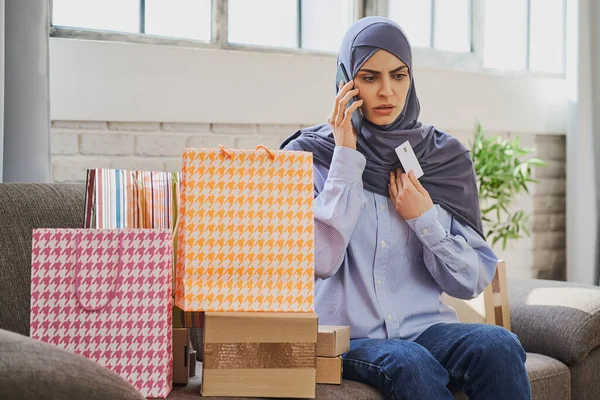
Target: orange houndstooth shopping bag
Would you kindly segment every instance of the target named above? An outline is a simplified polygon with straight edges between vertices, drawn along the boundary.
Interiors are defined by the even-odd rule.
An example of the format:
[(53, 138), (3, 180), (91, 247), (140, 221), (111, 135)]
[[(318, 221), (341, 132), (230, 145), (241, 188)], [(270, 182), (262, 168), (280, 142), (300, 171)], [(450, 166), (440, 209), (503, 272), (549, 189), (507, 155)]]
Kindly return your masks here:
[(313, 173), (312, 154), (304, 152), (282, 151), (273, 152), (260, 145), (263, 150), (225, 150), (221, 145), (221, 149), (188, 149), (184, 150), (178, 232), (178, 250), (176, 273), (176, 305), (186, 311), (270, 311), (303, 312), (314, 311), (314, 250)]

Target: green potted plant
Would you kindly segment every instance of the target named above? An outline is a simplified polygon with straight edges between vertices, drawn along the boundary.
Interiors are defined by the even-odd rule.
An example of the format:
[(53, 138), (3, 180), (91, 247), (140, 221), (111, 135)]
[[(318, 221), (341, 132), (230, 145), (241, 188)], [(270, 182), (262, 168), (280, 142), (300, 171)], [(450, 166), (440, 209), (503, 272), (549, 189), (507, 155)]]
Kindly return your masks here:
[(501, 240), (503, 251), (508, 241), (531, 235), (526, 226), (530, 217), (521, 209), (514, 210), (513, 206), (521, 193), (529, 193), (528, 184), (539, 182), (531, 177), (533, 166), (546, 166), (545, 162), (538, 158), (531, 158), (524, 160), (522, 158), (534, 152), (535, 149), (521, 147), (520, 138), (516, 137), (508, 139), (499, 136), (495, 137), (486, 137), (481, 124), (477, 122), (475, 126), (474, 139), (471, 145), (471, 154), (474, 164), (481, 207), (482, 219), (484, 223), (486, 238), (491, 242), (492, 246)]

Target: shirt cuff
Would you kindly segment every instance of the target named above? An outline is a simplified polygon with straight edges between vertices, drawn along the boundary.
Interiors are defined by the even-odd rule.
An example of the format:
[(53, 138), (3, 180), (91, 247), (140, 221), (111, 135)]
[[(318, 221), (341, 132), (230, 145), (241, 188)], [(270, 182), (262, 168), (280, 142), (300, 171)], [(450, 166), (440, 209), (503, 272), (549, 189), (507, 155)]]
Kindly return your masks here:
[(356, 150), (341, 146), (336, 146), (333, 155), (328, 176), (328, 179), (342, 179), (357, 183), (362, 185), (362, 175), (366, 165), (366, 159), (364, 155)]
[(438, 219), (438, 211), (434, 205), (419, 217), (406, 221), (419, 238), (423, 244), (430, 248), (445, 238), (447, 233)]

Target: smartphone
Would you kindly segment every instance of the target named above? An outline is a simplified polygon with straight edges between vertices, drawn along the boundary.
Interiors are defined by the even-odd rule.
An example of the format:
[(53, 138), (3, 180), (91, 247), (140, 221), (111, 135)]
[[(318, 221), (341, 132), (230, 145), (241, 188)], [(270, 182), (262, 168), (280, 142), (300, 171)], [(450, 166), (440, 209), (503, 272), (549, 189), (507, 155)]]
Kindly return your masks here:
[[(340, 82), (349, 83), (350, 79), (346, 69), (343, 64), (339, 62), (336, 75), (336, 93), (338, 93), (340, 89)], [(359, 125), (356, 130), (357, 130), (357, 135), (361, 133), (363, 115), (362, 111), (359, 107), (357, 110), (360, 116)], [(351, 106), (355, 101), (357, 101), (356, 97), (352, 97), (347, 104), (347, 108)]]

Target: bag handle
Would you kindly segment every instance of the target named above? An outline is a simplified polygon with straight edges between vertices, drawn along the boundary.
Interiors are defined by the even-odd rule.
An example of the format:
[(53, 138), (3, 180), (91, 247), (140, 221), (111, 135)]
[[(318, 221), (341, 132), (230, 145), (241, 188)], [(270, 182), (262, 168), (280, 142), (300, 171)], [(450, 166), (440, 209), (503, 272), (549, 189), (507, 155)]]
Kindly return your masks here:
[(80, 270), (79, 258), (81, 250), (79, 246), (82, 234), (75, 236), (75, 289), (77, 301), (84, 310), (91, 312), (99, 311), (106, 307), (116, 296), (116, 288), (121, 275), (122, 270), (123, 248), (123, 235), (119, 235), (119, 257), (117, 275), (113, 283), (112, 290), (106, 303), (95, 308), (87, 306), (82, 302), (80, 291), (80, 281), (79, 268)]
[[(274, 160), (275, 156), (274, 152), (270, 150), (270, 149), (263, 145), (260, 144), (256, 146), (256, 151), (260, 150), (264, 150), (269, 154), (270, 158)], [(222, 144), (221, 145), (220, 143), (219, 148), (223, 154), (229, 158), (233, 158), (233, 156), (231, 152), (226, 149), (225, 148)]]
[(270, 158), (274, 160), (275, 159), (275, 155), (270, 149), (265, 146), (261, 144), (259, 144), (258, 146), (257, 144), (256, 151), (257, 151), (261, 149), (266, 151), (269, 154)]
[(233, 157), (231, 152), (225, 149), (225, 147), (221, 144), (219, 144), (219, 149), (220, 147), (221, 152), (229, 158), (231, 158)]

